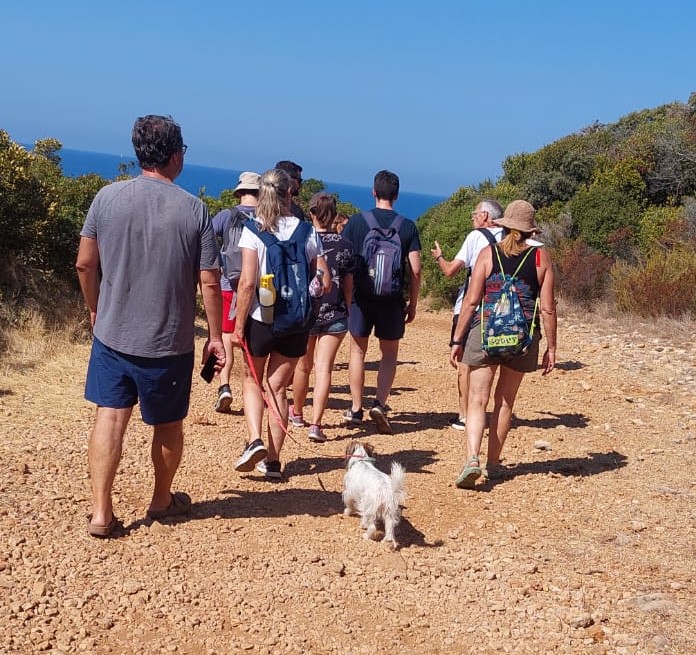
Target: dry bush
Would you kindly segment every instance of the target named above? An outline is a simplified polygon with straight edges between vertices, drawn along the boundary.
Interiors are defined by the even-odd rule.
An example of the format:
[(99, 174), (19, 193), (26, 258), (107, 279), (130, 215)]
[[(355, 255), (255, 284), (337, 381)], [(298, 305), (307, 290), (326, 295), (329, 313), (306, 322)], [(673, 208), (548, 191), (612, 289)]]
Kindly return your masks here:
[(587, 307), (605, 294), (609, 279), (609, 272), (611, 268), (611, 259), (594, 251), (585, 243), (581, 240), (564, 240), (551, 253), (555, 265), (558, 273), (557, 280), (557, 287), (559, 295), (582, 306)]
[(666, 316), (676, 318), (686, 316), (696, 317), (696, 251), (686, 246), (682, 246), (669, 251), (654, 251), (643, 264), (633, 265), (618, 261), (611, 270), (612, 287), (617, 310), (644, 317)]
[(19, 266), (7, 265), (0, 273), (0, 362), (5, 369), (24, 369), (48, 358), (53, 358), (75, 342), (86, 340), (90, 334), (89, 317), (80, 295), (72, 284), (60, 281), (42, 271), (30, 271)]

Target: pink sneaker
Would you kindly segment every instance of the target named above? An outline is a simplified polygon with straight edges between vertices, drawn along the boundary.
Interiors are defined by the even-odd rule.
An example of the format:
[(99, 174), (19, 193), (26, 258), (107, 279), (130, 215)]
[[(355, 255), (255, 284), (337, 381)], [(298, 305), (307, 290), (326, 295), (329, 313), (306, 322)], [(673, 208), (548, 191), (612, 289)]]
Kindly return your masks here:
[(289, 421), (293, 426), (298, 427), (304, 427), (307, 425), (303, 419), (302, 414), (295, 414), (294, 410), (294, 406), (290, 405), (288, 411), (288, 417)]

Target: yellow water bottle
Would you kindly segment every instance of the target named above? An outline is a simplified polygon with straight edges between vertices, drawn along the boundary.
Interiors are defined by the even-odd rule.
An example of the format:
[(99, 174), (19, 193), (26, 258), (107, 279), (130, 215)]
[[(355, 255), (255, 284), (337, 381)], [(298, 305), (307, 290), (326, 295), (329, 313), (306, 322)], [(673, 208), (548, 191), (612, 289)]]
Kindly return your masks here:
[(261, 321), (269, 325), (273, 322), (274, 308), (276, 297), (276, 290), (273, 282), (274, 274), (263, 274), (260, 279), (258, 294), (261, 308)]

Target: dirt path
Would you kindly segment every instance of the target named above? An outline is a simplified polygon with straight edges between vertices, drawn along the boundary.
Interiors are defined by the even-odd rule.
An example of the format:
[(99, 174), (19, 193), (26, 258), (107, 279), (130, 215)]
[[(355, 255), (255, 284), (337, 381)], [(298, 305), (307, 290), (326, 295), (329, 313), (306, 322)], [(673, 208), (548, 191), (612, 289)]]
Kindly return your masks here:
[[(560, 320), (560, 367), (550, 378), (530, 374), (523, 383), (505, 456), (513, 475), (501, 483), (463, 492), (452, 485), (463, 459), (463, 434), (448, 427), (456, 405), (455, 374), (446, 361), (450, 316), (445, 313), (421, 313), (403, 343), (393, 398), (395, 436), (377, 435), (371, 425), (352, 431), (341, 426), (340, 412), (348, 406), (346, 343), (341, 349), (326, 429), (331, 441), (313, 446), (298, 428), (284, 450), (287, 482), (277, 486), (232, 470), (244, 438), (243, 415), (222, 416), (213, 412), (214, 390), (196, 377), (186, 432), (187, 447), (176, 487), (192, 493), (192, 515), (179, 523), (152, 523), (143, 519), (150, 493), (149, 432), (137, 419), (132, 422), (116, 484), (115, 508), (129, 529), (125, 537), (105, 543), (89, 538), (85, 528), (89, 491), (86, 463), (86, 439), (94, 410), (81, 397), (88, 347), (75, 347), (56, 359), (0, 379), (0, 648), (2, 653), (290, 653), (555, 653), (624, 654), (696, 652), (696, 393), (696, 347), (688, 328), (648, 337), (642, 324), (625, 331), (604, 320), (587, 325), (570, 316)], [(398, 532), (401, 548), (393, 554), (379, 543), (363, 541), (357, 519), (340, 517), (344, 447), (352, 436), (367, 437), (377, 447), (383, 468), (394, 458), (406, 467), (409, 496)], [(369, 396), (374, 390), (377, 352), (371, 351), (367, 382)]]

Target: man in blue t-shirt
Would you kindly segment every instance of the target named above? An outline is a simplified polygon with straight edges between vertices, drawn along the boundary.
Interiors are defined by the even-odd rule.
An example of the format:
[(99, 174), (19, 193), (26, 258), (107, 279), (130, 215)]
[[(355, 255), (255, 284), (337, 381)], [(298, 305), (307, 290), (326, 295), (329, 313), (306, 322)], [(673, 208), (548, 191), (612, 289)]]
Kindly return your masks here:
[[(421, 245), (417, 228), (414, 222), (408, 219), (403, 220), (399, 229), (402, 257), (401, 266), (404, 295), (372, 297), (361, 289), (360, 278), (366, 268), (366, 262), (362, 259), (363, 243), (370, 231), (364, 215), (359, 213), (351, 216), (341, 235), (352, 243), (355, 253), (355, 284), (349, 316), (348, 327), (351, 336), (349, 370), (349, 378), (352, 406), (344, 415), (349, 424), (359, 425), (363, 419), (362, 405), (365, 376), (365, 357), (371, 332), (378, 338), (381, 354), (377, 378), (376, 393), (369, 415), (375, 422), (379, 432), (391, 434), (393, 430), (388, 417), (387, 400), (390, 394), (396, 371), (399, 342), (405, 331), (405, 324), (412, 322), (415, 318), (421, 279)], [(376, 205), (372, 212), (379, 226), (386, 229), (391, 225), (397, 215), (393, 208), (399, 192), (399, 177), (390, 171), (382, 170), (375, 175), (373, 189)]]

